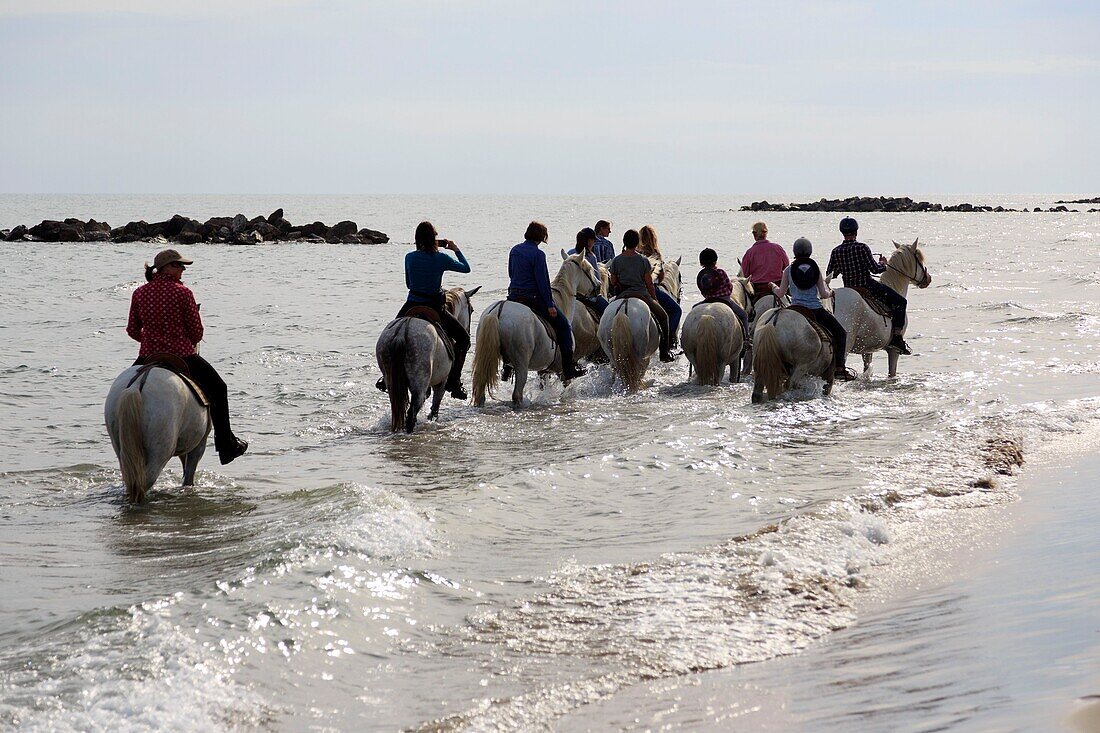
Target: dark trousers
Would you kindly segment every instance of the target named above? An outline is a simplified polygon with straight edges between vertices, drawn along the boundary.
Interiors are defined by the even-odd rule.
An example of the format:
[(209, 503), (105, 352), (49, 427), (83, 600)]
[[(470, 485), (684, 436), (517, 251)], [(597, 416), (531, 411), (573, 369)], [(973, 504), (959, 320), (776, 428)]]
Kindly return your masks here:
[(892, 326), (894, 331), (900, 333), (905, 327), (907, 300), (891, 288), (873, 279), (867, 285), (867, 290), (891, 307), (892, 315)]
[(817, 323), (830, 333), (833, 339), (834, 351), (834, 363), (837, 369), (841, 370), (845, 369), (846, 355), (846, 331), (832, 313), (823, 308), (811, 309)]
[(574, 364), (573, 358), (574, 344), (572, 331), (570, 322), (559, 309), (555, 308), (556, 316), (552, 318), (549, 314), (549, 309), (536, 299), (521, 295), (510, 295), (506, 299), (528, 306), (535, 312), (549, 321), (554, 329), (562, 356), (561, 362), (563, 371), (569, 370)]
[(596, 311), (598, 316), (601, 318), (609, 303), (607, 299), (599, 295), (588, 297), (588, 298), (577, 296), (577, 300), (592, 307)]
[(719, 302), (724, 304), (731, 308), (741, 324), (744, 340), (746, 345), (750, 334), (747, 315), (745, 311), (740, 305), (733, 301), (728, 297), (709, 297), (703, 302)]
[(439, 315), (442, 328), (454, 343), (455, 357), (449, 375), (447, 385), (448, 389), (460, 386), (463, 367), (471, 344), (469, 333), (455, 317), (443, 307), (442, 300), (438, 303), (434, 302), (428, 303), (409, 300), (402, 306), (396, 317), (401, 318), (410, 310), (415, 307), (430, 307)]
[(656, 288), (657, 300), (667, 315), (669, 338), (669, 344), (678, 343), (678, 331), (680, 322), (682, 315), (682, 308), (672, 296), (660, 287)]
[[(235, 437), (231, 428), (228, 403), (228, 393), (227, 386), (213, 366), (198, 354), (182, 357), (189, 369), (191, 377), (204, 393), (209, 401), (214, 433), (215, 448), (220, 452), (225, 448), (235, 446)], [(145, 358), (139, 357), (133, 364), (140, 365), (145, 363)]]
[(766, 296), (773, 295), (772, 288), (773, 285), (778, 287), (779, 283), (765, 282), (760, 283), (754, 282), (752, 284), (753, 289), (752, 302), (755, 303), (762, 298)]

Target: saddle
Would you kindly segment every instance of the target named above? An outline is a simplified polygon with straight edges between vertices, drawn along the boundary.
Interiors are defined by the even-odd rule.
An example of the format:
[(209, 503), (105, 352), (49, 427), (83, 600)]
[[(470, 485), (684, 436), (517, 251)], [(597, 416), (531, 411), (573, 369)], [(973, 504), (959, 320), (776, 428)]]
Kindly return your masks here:
[(816, 332), (819, 337), (826, 346), (832, 349), (833, 339), (831, 334), (817, 322), (812, 310), (800, 305), (790, 305), (785, 309), (797, 312), (804, 316)]
[(753, 291), (750, 295), (751, 303), (755, 305), (760, 300), (765, 297), (773, 295), (771, 288), (772, 285), (779, 285), (776, 283), (752, 283)]
[(436, 310), (428, 306), (414, 306), (404, 313), (404, 317), (413, 318), (417, 318), (427, 322), (433, 326), (444, 344), (449, 356), (453, 361), (455, 357), (454, 343), (450, 337), (443, 328), (439, 314)]
[(863, 298), (870, 308), (885, 319), (892, 318), (892, 308), (873, 294), (870, 290), (863, 286), (850, 288), (857, 292)]
[(173, 354), (159, 353), (145, 357), (144, 362), (127, 384), (127, 389), (138, 381), (139, 391), (144, 388), (149, 374), (154, 368), (160, 368), (171, 372), (181, 379), (203, 407), (210, 407), (209, 401), (199, 385), (192, 378), (187, 363), (181, 358)]
[(578, 303), (584, 306), (595, 323), (599, 324), (601, 318), (599, 313), (594, 306), (591, 305), (589, 301), (578, 299)]

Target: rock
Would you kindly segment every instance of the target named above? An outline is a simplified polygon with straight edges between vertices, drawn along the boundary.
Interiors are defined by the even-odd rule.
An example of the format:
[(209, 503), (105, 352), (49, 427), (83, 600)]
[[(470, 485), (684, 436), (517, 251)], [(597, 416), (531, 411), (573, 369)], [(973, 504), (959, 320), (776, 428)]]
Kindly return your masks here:
[(1100, 196), (1095, 198), (1091, 198), (1072, 200), (1055, 201), (1054, 204), (1100, 204)]
[(277, 227), (267, 222), (265, 218), (253, 225), (253, 231), (260, 236), (262, 240), (269, 241), (275, 241), (281, 233)]
[(140, 221), (130, 222), (123, 227), (123, 234), (137, 237), (139, 240), (149, 236), (149, 224), (143, 220)]
[(318, 243), (325, 243), (325, 238), (315, 234), (304, 234), (300, 236), (299, 241), (305, 242)]
[(329, 231), (329, 236), (340, 238), (353, 234), (356, 234), (358, 227), (356, 223), (352, 221), (346, 220), (336, 223)]
[(196, 231), (182, 231), (175, 237), (175, 241), (184, 245), (191, 245), (199, 243), (203, 241), (203, 235)]
[(110, 241), (110, 233), (106, 231), (96, 230), (86, 230), (84, 234), (84, 241), (91, 242), (103, 242)]
[(1033, 212), (1040, 212), (1043, 210), (1039, 207), (1035, 207), (1033, 210)]
[(63, 223), (81, 234), (85, 232), (86, 225), (84, 221), (74, 218), (66, 218)]
[(327, 236), (329, 228), (320, 221), (305, 225), (299, 228), (303, 235), (315, 235), (320, 237), (323, 239)]
[(243, 232), (249, 223), (247, 218), (242, 214), (237, 214), (232, 220), (230, 226), (231, 230), (235, 233)]
[(150, 228), (155, 232), (158, 231), (165, 236), (169, 238), (173, 238), (181, 232), (188, 223), (194, 221), (179, 214), (176, 214), (168, 220)]
[(29, 236), (36, 237), (39, 241), (58, 242), (58, 234), (62, 226), (64, 226), (62, 222), (54, 220), (45, 220), (40, 223), (31, 227), (28, 231)]
[(0, 229), (0, 240), (4, 240), (6, 241), (9, 234), (10, 234), (10, 230), (8, 229)]
[(365, 228), (359, 230), (358, 234), (360, 238), (373, 244), (381, 244), (388, 243), (390, 240), (386, 234), (375, 230)]
[(108, 233), (111, 231), (111, 227), (105, 222), (99, 222), (94, 219), (89, 219), (85, 225), (85, 233), (94, 232), (101, 232)]
[(24, 225), (17, 225), (9, 232), (5, 238), (6, 241), (16, 241), (20, 239), (28, 233), (28, 228)]
[(262, 237), (257, 233), (253, 231), (244, 231), (236, 234), (235, 238), (231, 241), (236, 244), (247, 245), (253, 245), (258, 244), (262, 241)]
[(79, 242), (84, 241), (83, 231), (71, 225), (65, 224), (58, 229), (56, 242)]
[(228, 217), (213, 217), (204, 222), (205, 225), (210, 227), (216, 231), (223, 227), (228, 229), (232, 224), (234, 218)]
[(284, 221), (284, 212), (282, 208), (279, 208), (267, 216), (266, 221), (271, 224), (277, 226), (279, 222)]

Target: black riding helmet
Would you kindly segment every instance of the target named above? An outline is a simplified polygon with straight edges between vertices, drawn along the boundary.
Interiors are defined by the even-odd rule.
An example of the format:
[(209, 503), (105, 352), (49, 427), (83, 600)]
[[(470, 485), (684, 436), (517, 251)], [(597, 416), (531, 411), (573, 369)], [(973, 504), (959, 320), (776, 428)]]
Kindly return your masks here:
[(845, 217), (840, 222), (839, 227), (841, 234), (855, 234), (858, 230), (858, 223), (853, 217)]

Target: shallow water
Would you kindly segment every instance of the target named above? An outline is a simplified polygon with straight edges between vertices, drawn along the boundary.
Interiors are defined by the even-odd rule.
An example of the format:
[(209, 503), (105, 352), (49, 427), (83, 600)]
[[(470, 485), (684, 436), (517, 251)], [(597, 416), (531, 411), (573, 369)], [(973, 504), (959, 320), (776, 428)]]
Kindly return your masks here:
[[(201, 350), (227, 377), (237, 430), (253, 442), (248, 455), (224, 469), (208, 454), (193, 492), (180, 491), (178, 464), (165, 473), (145, 507), (128, 508), (102, 422), (102, 402), (109, 384), (137, 351), (123, 331), (129, 296), (158, 245), (1, 245), (0, 396), (9, 428), (0, 435), (0, 715), (3, 726), (48, 729), (189, 727), (475, 728), (552, 726), (643, 681), (670, 680), (798, 652), (859, 618), (860, 599), (915, 571), (927, 555), (899, 550), (898, 539), (980, 531), (965, 519), (974, 508), (1013, 501), (1013, 480), (996, 474), (997, 441), (1021, 441), (1026, 454), (1065, 440), (1093, 418), (1100, 370), (1100, 216), (1096, 214), (865, 214), (861, 232), (876, 252), (920, 236), (934, 281), (930, 289), (910, 292), (910, 356), (897, 380), (886, 380), (883, 355), (871, 381), (840, 385), (824, 400), (809, 389), (776, 405), (752, 407), (749, 383), (710, 389), (688, 385), (686, 362), (651, 367), (652, 386), (635, 396), (621, 394), (604, 367), (567, 388), (529, 386), (530, 407), (516, 413), (499, 401), (480, 411), (446, 399), (439, 420), (408, 436), (386, 433), (387, 403), (375, 388), (374, 339), (405, 297), (400, 262), (416, 222), (425, 217), (462, 245), (475, 270), (447, 284), (484, 287), (475, 300), (475, 315), (504, 294), (504, 254), (532, 216), (549, 224), (553, 253), (598, 218), (658, 228), (666, 254), (693, 262), (702, 246), (713, 246), (731, 271), (756, 215), (730, 211), (742, 198), (430, 197), (4, 197), (0, 197), (0, 227), (69, 215), (122, 221), (171, 215), (264, 214), (282, 205), (291, 221), (352, 219), (391, 234), (393, 245), (196, 246), (186, 278), (201, 303), (208, 336)], [(822, 260), (834, 240), (835, 216), (800, 212), (766, 216), (778, 242), (808, 235)], [(1052, 197), (990, 200), (1007, 206), (1048, 206)], [(685, 267), (685, 302), (697, 300), (692, 267)]]

